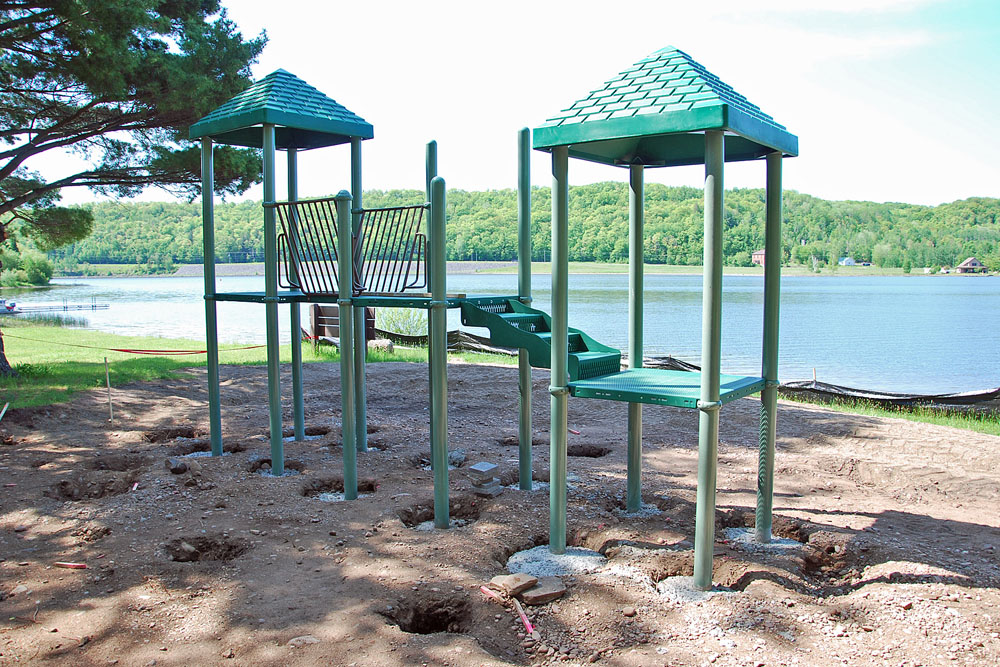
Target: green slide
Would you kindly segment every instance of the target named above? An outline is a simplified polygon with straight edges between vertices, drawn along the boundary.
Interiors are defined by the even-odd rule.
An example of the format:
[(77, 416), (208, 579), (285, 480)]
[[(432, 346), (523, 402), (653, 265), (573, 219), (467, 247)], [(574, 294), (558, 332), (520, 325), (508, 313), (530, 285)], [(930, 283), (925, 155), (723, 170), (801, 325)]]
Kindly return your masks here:
[[(499, 346), (528, 350), (530, 366), (549, 369), (551, 358), (551, 317), (542, 311), (528, 307), (516, 299), (507, 297), (475, 298), (464, 301), (461, 306), (462, 325), (489, 328), (491, 342)], [(597, 342), (580, 330), (569, 327), (569, 380), (573, 381), (599, 377), (620, 371), (621, 355), (620, 351)]]

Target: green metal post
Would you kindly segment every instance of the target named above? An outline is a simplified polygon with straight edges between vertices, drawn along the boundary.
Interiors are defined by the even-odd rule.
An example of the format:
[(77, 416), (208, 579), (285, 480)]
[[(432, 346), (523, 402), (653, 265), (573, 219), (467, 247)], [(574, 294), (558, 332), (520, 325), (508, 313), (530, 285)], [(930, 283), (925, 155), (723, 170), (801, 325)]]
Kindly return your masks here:
[(209, 409), (210, 439), (212, 456), (221, 456), (223, 452), (221, 432), (221, 412), (217, 326), (217, 308), (215, 300), (214, 188), (214, 171), (213, 146), (211, 138), (202, 138), (201, 156), (202, 180), (203, 238), (205, 305)]
[[(284, 471), (284, 453), (282, 432), (279, 373), (278, 309), (276, 300), (270, 300), (265, 303), (268, 380), (271, 463), (272, 474), (281, 476)], [(265, 205), (275, 203), (275, 128), (273, 124), (264, 124), (263, 129), (263, 162), (264, 210), (265, 296), (274, 299), (277, 295), (277, 250), (275, 212), (273, 208)]]
[(429, 317), (429, 348), (431, 352), (430, 415), (432, 440), (431, 444), (434, 480), (434, 521), (437, 528), (449, 528), (449, 487), (447, 440), (447, 353), (445, 228), (446, 222), (446, 197), (445, 180), (436, 176), (431, 182), (429, 240), (429, 274), (433, 275)]
[[(365, 326), (365, 307), (356, 305), (353, 309), (354, 327), (355, 402), (356, 449), (360, 452), (367, 452), (366, 373), (366, 360), (367, 344)], [(361, 138), (351, 138), (351, 183), (354, 213), (352, 219), (352, 227), (355, 235), (359, 234), (362, 218), (360, 210), (363, 206), (362, 199)]]
[[(353, 340), (353, 318), (340, 316), (339, 321), (339, 335), (342, 405), (342, 417), (341, 422), (344, 489), (345, 500), (357, 499), (357, 455), (355, 429), (354, 371)], [(336, 197), (336, 209), (338, 236), (338, 302), (339, 313), (351, 313), (352, 304), (351, 295), (351, 278), (353, 270), (352, 218), (351, 209), (352, 198), (349, 192), (342, 190)]]
[[(437, 142), (433, 140), (426, 144), (425, 165), (425, 189), (427, 203), (431, 201), (431, 182), (437, 175)], [(434, 355), (434, 347), (428, 340), (428, 386), (432, 386), (433, 382)], [(434, 276), (432, 271), (428, 270), (427, 275), (428, 291), (433, 293), (433, 286)], [(431, 419), (429, 435), (432, 445), (436, 441), (435, 424)], [(436, 466), (435, 457), (432, 450), (431, 461), (432, 471)], [(428, 335), (430, 335), (430, 315), (428, 311)], [(428, 232), (432, 221), (428, 219)]]
[(778, 376), (779, 304), (780, 288), (782, 195), (782, 153), (773, 152), (767, 155), (765, 253), (764, 318), (762, 372), (765, 386), (761, 393), (759, 456), (755, 531), (757, 541), (767, 543), (771, 541)]
[(438, 154), (437, 149), (437, 142), (434, 139), (426, 144), (425, 163), (425, 188), (427, 199), (430, 202), (431, 194), (431, 182), (438, 174), (437, 158)]
[[(300, 304), (293, 301), (290, 305), (291, 353), (292, 367), (293, 421), (294, 437), (296, 441), (300, 442), (305, 440), (304, 425), (304, 405), (302, 375), (302, 346)], [(293, 201), (298, 198), (297, 189), (297, 149), (287, 149), (287, 180), (288, 200)], [(289, 269), (292, 275), (293, 280), (297, 280), (297, 273), (294, 263), (290, 263)], [(294, 231), (298, 222), (294, 216), (288, 222)]]
[[(532, 257), (530, 159), (530, 132), (528, 128), (522, 128), (518, 134), (518, 290), (519, 300), (528, 306), (531, 302), (531, 263)], [(518, 352), (519, 387), (519, 489), (528, 491), (532, 490), (532, 440), (533, 436), (532, 421), (532, 388), (531, 369), (527, 350), (521, 348)]]
[(721, 348), (722, 254), (723, 173), (724, 141), (722, 131), (705, 131), (704, 239), (704, 260), (701, 377), (698, 477), (696, 504), (694, 586), (707, 591), (712, 586), (719, 416)]
[[(644, 215), (644, 165), (630, 165), (629, 270), (629, 313), (628, 338), (629, 342), (628, 365), (630, 369), (642, 368), (643, 355), (643, 237)], [(642, 404), (629, 402), (628, 409), (627, 485), (626, 512), (638, 512), (641, 507), (642, 413)]]
[(568, 386), (568, 146), (558, 146), (552, 150), (552, 217), (551, 312), (550, 449), (550, 524), (549, 549), (554, 554), (566, 553), (567, 472)]

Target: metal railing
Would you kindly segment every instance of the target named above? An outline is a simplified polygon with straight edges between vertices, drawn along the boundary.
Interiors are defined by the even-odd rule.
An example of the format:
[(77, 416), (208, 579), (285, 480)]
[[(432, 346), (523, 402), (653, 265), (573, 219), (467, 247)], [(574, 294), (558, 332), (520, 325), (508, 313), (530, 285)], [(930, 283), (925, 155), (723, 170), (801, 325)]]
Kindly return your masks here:
[(360, 282), (363, 291), (375, 293), (399, 293), (412, 289), (426, 289), (426, 271), (425, 262), (426, 236), (420, 232), (425, 205), (416, 205), (375, 209), (361, 209), (361, 223), (355, 246), (355, 265), (360, 267)]
[[(426, 204), (376, 209), (358, 209), (353, 212), (360, 215), (360, 225), (353, 237), (353, 259), (352, 294), (373, 293), (399, 293), (413, 289), (426, 289), (426, 236), (420, 231)], [(278, 235), (279, 269), (279, 283), (282, 287), (299, 289), (306, 294), (337, 295), (339, 289), (337, 236), (338, 230), (335, 209), (335, 199), (331, 197), (264, 204), (276, 210), (280, 231)]]

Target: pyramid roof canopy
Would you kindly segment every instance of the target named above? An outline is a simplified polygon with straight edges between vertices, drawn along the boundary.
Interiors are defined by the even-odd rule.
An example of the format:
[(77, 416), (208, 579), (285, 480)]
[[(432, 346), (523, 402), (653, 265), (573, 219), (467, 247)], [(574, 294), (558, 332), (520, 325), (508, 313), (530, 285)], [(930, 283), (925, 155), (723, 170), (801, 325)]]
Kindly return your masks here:
[(704, 163), (704, 140), (701, 134), (708, 129), (726, 131), (725, 161), (754, 160), (776, 150), (790, 156), (798, 155), (798, 138), (678, 48), (666, 47), (639, 61), (532, 131), (534, 149), (549, 150), (557, 146), (568, 146), (570, 156), (600, 163), (618, 165), (642, 164), (650, 166), (672, 166)]
[(217, 143), (262, 148), (263, 134), (259, 127), (264, 124), (274, 124), (277, 149), (308, 149), (347, 143), (353, 138), (369, 139), (373, 137), (373, 126), (314, 87), (283, 69), (279, 69), (253, 84), (192, 125), (189, 133), (191, 139), (210, 137)]

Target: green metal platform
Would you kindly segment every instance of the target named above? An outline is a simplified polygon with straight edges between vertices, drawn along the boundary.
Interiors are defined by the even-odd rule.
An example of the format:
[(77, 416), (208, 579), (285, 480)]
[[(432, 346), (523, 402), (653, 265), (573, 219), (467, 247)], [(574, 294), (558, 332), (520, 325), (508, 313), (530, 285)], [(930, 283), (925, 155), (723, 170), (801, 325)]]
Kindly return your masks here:
[[(604, 376), (569, 382), (571, 396), (689, 408), (697, 408), (701, 390), (701, 373), (695, 372), (643, 368), (626, 370)], [(761, 378), (722, 374), (720, 378), (720, 403), (724, 404), (760, 391), (766, 382)]]
[[(305, 294), (296, 290), (278, 291), (276, 295), (269, 296), (264, 292), (237, 292), (217, 293), (205, 296), (205, 300), (221, 302), (225, 301), (259, 303), (337, 303), (339, 297), (335, 294)], [(395, 296), (363, 295), (353, 297), (352, 305), (359, 307), (390, 307), (431, 309), (433, 300), (427, 296), (409, 295)], [(467, 297), (447, 296), (446, 307), (450, 309), (457, 308), (466, 301)]]

